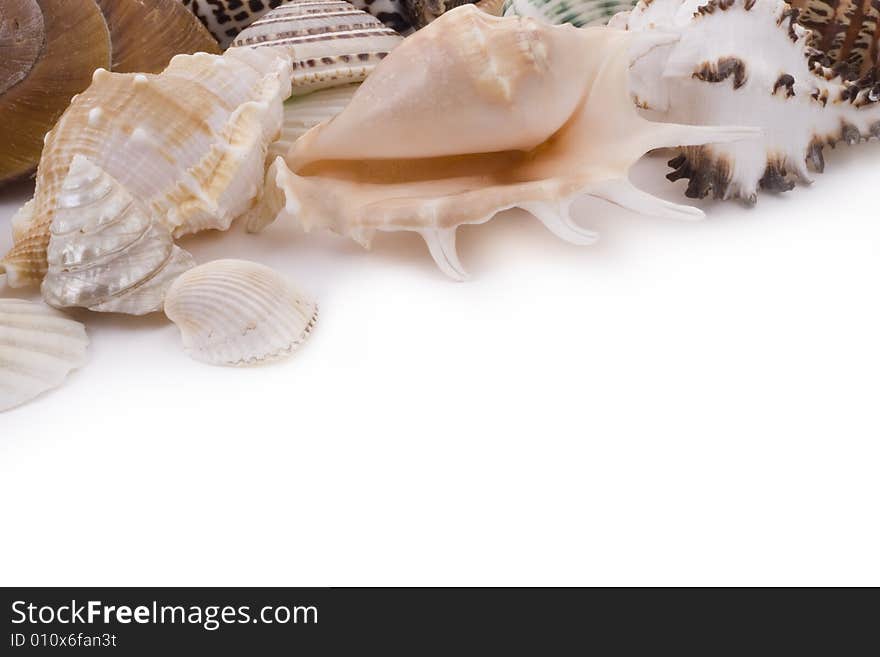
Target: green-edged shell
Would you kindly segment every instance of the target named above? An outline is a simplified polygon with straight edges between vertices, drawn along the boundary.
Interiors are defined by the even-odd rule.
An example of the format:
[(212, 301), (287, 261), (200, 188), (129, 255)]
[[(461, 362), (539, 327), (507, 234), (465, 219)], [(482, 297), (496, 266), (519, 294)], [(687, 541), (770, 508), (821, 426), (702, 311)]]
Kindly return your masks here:
[(607, 24), (610, 18), (619, 12), (631, 9), (636, 3), (630, 0), (505, 0), (503, 12), (503, 16), (519, 16), (536, 18), (551, 24), (560, 24), (567, 23), (579, 27)]

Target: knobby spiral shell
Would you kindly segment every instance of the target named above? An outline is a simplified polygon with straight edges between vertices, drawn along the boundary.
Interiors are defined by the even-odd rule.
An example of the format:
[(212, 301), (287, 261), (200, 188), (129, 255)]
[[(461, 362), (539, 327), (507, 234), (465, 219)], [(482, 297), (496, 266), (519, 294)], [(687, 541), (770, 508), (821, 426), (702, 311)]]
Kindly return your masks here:
[(222, 56), (202, 54), (176, 56), (160, 75), (115, 74), (99, 68), (88, 89), (76, 97), (47, 137), (37, 176), (34, 200), (25, 205), (13, 221), (14, 246), (0, 263), (0, 271), (5, 270), (8, 284), (18, 286), (39, 283), (47, 271), (46, 251), (58, 196), (73, 159), (78, 155), (86, 158), (128, 191), (148, 211), (156, 226), (163, 225), (176, 236), (208, 229), (224, 230), (259, 199), (268, 144), (278, 136), (281, 126), (283, 101), (290, 93), (291, 64), (285, 53), (269, 48), (231, 50)]
[(423, 235), (438, 266), (453, 278), (466, 277), (455, 251), (455, 232), (458, 225), (483, 223), (505, 208), (520, 207), (533, 214), (558, 236), (576, 243), (590, 243), (596, 236), (573, 222), (568, 210), (576, 197), (587, 193), (636, 210), (663, 216), (702, 216), (698, 210), (667, 203), (635, 189), (627, 180), (627, 169), (646, 152), (657, 147), (736, 140), (756, 134), (756, 130), (653, 123), (640, 117), (628, 94), (627, 66), (675, 37), (633, 34), (602, 28), (551, 27), (526, 18), (496, 18), (467, 4), (447, 13), (399, 45), (369, 76), (340, 115), (310, 130), (270, 167), (262, 206), (249, 216), (249, 229), (259, 230), (278, 215), (295, 218), (306, 230), (322, 226), (368, 245), (376, 231), (412, 230)]

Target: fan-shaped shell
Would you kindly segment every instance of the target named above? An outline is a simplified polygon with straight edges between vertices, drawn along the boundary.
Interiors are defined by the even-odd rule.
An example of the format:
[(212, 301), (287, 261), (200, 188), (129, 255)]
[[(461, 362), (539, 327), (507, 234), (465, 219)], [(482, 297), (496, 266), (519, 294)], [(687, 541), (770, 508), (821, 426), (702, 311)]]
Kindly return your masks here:
[(62, 113), (72, 97), (86, 88), (95, 69), (110, 66), (110, 39), (106, 24), (94, 0), (3, 0), (0, 16), (0, 182), (31, 172), (39, 160), (44, 136)]
[(83, 156), (76, 155), (59, 193), (51, 228), (51, 237), (48, 249), (48, 271), (41, 288), (45, 302), (57, 307), (79, 306), (102, 312), (118, 312), (139, 315), (162, 310), (166, 289), (178, 275), (196, 265), (191, 255), (174, 245), (169, 229), (151, 218), (150, 213), (115, 180)]
[(258, 230), (274, 212), (293, 216), (306, 228), (327, 227), (367, 245), (375, 231), (411, 230), (421, 233), (442, 270), (456, 278), (465, 276), (454, 250), (455, 230), (461, 224), (485, 222), (502, 210), (517, 206), (529, 211), (559, 236), (577, 243), (590, 243), (596, 236), (574, 224), (567, 211), (576, 195), (591, 194), (635, 209), (661, 215), (700, 216), (699, 211), (668, 204), (635, 189), (627, 181), (627, 169), (647, 151), (662, 146), (739, 139), (755, 131), (651, 123), (638, 115), (627, 90), (628, 64), (664, 40), (634, 38), (624, 32), (602, 28), (549, 27), (530, 19), (494, 17), (469, 5), (452, 10), (408, 39), (390, 54), (362, 84), (341, 114), (307, 133), (295, 143), (291, 152), (270, 167), (263, 214), (252, 217), (251, 227)]
[(20, 405), (62, 383), (70, 371), (85, 364), (88, 339), (83, 325), (42, 304), (18, 299), (0, 299), (0, 412)]
[(217, 43), (196, 17), (176, 0), (95, 0), (99, 6), (110, 32), (112, 55), (111, 70), (115, 72), (134, 72), (157, 73), (164, 69), (174, 55), (201, 52), (220, 54)]
[(239, 260), (218, 260), (201, 265), (180, 276), (169, 289), (165, 303), (165, 313), (180, 329), (185, 349), (196, 359), (219, 365), (251, 365), (289, 355), (308, 337), (317, 319), (317, 307), (283, 277), (270, 268), (256, 263)]
[(271, 11), (241, 32), (233, 43), (234, 47), (252, 47), (273, 46), (285, 49), (291, 56), (293, 72), (292, 94), (300, 95), (319, 89), (362, 81), (389, 52), (403, 41), (403, 37), (372, 16), (341, 0), (301, 0), (286, 4)]
[(75, 99), (49, 135), (38, 172), (34, 201), (15, 219), (15, 245), (2, 262), (10, 285), (22, 285), (39, 282), (45, 273), (49, 231), (61, 186), (75, 155), (83, 155), (119, 183), (150, 212), (152, 218), (179, 235), (207, 229), (227, 229), (232, 220), (250, 208), (259, 196), (267, 147), (280, 131), (283, 100), (289, 95), (290, 65), (285, 53), (272, 49), (235, 49), (221, 56), (204, 54), (178, 55), (160, 75), (95, 73), (93, 84)]

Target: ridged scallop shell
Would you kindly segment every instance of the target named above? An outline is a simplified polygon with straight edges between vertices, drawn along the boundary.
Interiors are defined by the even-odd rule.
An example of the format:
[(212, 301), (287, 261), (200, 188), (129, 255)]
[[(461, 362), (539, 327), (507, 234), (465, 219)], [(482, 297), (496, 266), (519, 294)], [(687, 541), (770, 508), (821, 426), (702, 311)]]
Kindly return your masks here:
[(15, 245), (1, 262), (11, 286), (39, 283), (47, 269), (46, 248), (59, 191), (75, 154), (84, 156), (119, 183), (148, 210), (155, 221), (167, 226), (176, 236), (208, 229), (226, 230), (234, 219), (250, 208), (259, 197), (268, 144), (277, 137), (281, 124), (283, 100), (290, 94), (290, 62), (285, 54), (272, 48), (231, 50), (222, 56), (203, 54), (176, 56), (160, 75), (118, 74), (97, 70), (92, 85), (75, 99), (48, 136), (38, 172), (34, 199), (14, 221)]
[(0, 299), (0, 411), (5, 411), (20, 405), (61, 384), (72, 369), (78, 368), (85, 364), (87, 347), (89, 342), (83, 325), (68, 318), (44, 304), (16, 299)]
[(636, 210), (663, 216), (701, 216), (700, 211), (667, 203), (635, 189), (627, 180), (628, 168), (649, 150), (665, 146), (734, 140), (755, 134), (753, 130), (698, 127), (652, 123), (639, 116), (627, 90), (627, 68), (630, 62), (671, 38), (640, 37), (604, 28), (551, 27), (529, 19), (494, 17), (470, 5), (451, 10), (396, 48), (361, 86), (343, 112), (297, 140), (291, 152), (270, 167), (262, 215), (248, 224), (257, 230), (276, 213), (294, 217), (304, 228), (325, 227), (368, 245), (375, 231), (415, 230), (424, 237), (437, 264), (453, 278), (465, 277), (455, 251), (455, 229), (462, 224), (486, 222), (502, 210), (518, 206), (533, 214), (558, 236), (576, 243), (590, 243), (596, 236), (573, 223), (569, 207), (580, 194), (590, 194)]
[(32, 172), (39, 160), (44, 136), (62, 113), (72, 97), (87, 87), (96, 68), (110, 66), (110, 35), (101, 13), (93, 0), (2, 0), (0, 11), (0, 134), (0, 182)]
[(596, 26), (606, 25), (612, 16), (620, 12), (631, 9), (635, 4), (635, 0), (504, 0), (502, 15), (529, 17), (553, 24), (571, 24), (577, 27)]
[(178, 54), (192, 54), (197, 52), (220, 53), (217, 43), (203, 25), (177, 0), (94, 0), (98, 4), (109, 29), (112, 49), (112, 62), (110, 70), (117, 72), (157, 73), (166, 67), (172, 57)]
[(197, 267), (180, 276), (169, 289), (165, 303), (165, 312), (181, 331), (184, 347), (193, 358), (216, 365), (250, 365), (276, 359), (290, 354), (308, 337), (317, 319), (317, 306), (306, 298), (281, 275), (264, 265), (240, 260), (217, 260)]
[(274, 9), (241, 32), (233, 43), (233, 47), (254, 47), (273, 46), (285, 49), (291, 57), (293, 70), (292, 91), (293, 95), (302, 95), (318, 89), (343, 85), (362, 81), (388, 53), (403, 41), (403, 37), (372, 16), (340, 0), (299, 0)]
[[(843, 28), (844, 42), (830, 56), (815, 47), (823, 41), (799, 23), (799, 11), (780, 0), (655, 0), (638, 4), (635, 10), (616, 16), (610, 24), (636, 32), (674, 32), (680, 34), (680, 41), (655, 51), (631, 68), (631, 84), (640, 104), (650, 110), (650, 118), (701, 125), (716, 125), (734, 122), (761, 128), (763, 136), (737, 143), (685, 148), (671, 163), (670, 180), (688, 179), (687, 197), (739, 198), (754, 204), (759, 190), (788, 191), (798, 182), (812, 182), (808, 166), (819, 173), (824, 169), (823, 147), (843, 141), (850, 144), (880, 136), (880, 83), (871, 63), (870, 46), (857, 46), (864, 35), (876, 33), (876, 19), (867, 15)], [(837, 57), (843, 57), (845, 69), (852, 65), (851, 75), (862, 74), (859, 79), (845, 79), (833, 67)]]
[(51, 237), (48, 249), (48, 272), (41, 285), (44, 301), (56, 307), (79, 306), (102, 312), (117, 312), (139, 315), (162, 310), (166, 289), (177, 276), (196, 265), (191, 255), (174, 244), (168, 227), (153, 220), (146, 208), (115, 180), (83, 156), (76, 155), (60, 190), (51, 228)]

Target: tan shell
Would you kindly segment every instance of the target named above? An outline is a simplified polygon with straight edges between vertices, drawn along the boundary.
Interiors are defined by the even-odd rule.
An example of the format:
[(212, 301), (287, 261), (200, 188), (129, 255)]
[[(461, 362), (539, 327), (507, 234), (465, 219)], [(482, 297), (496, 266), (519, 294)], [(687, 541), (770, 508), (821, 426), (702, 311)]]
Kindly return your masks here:
[(0, 182), (30, 173), (39, 161), (44, 136), (62, 113), (72, 97), (89, 86), (94, 69), (110, 66), (110, 39), (106, 24), (94, 0), (3, 0), (0, 16)]
[(290, 354), (299, 347), (311, 332), (317, 319), (317, 306), (306, 298), (283, 277), (273, 270), (261, 264), (239, 260), (217, 260), (197, 267), (180, 276), (168, 290), (165, 305), (165, 313), (181, 330), (184, 346), (193, 358), (217, 365), (250, 365), (280, 358)]
[(177, 0), (95, 0), (100, 8), (110, 32), (112, 52), (111, 70), (115, 72), (134, 72), (157, 73), (163, 70), (174, 55), (201, 52), (220, 54), (218, 44), (198, 19)]
[(83, 155), (114, 179), (149, 211), (153, 219), (178, 235), (209, 229), (226, 229), (235, 218), (249, 209), (259, 197), (267, 147), (280, 131), (283, 101), (289, 94), (290, 64), (285, 54), (272, 49), (235, 49), (222, 56), (203, 54), (176, 56), (161, 75), (113, 74), (101, 69), (95, 73), (93, 84), (75, 99), (48, 137), (39, 169), (34, 201), (25, 207), (14, 221), (15, 245), (0, 263), (6, 271), (8, 284), (16, 286), (38, 283), (46, 272), (46, 249), (58, 194), (74, 155)]
[(642, 36), (641, 40), (617, 29), (543, 25), (531, 19), (496, 18), (468, 4), (447, 13), (405, 41), (364, 81), (342, 114), (308, 132), (271, 166), (262, 212), (251, 215), (250, 228), (259, 229), (275, 214), (294, 217), (304, 228), (325, 227), (368, 245), (376, 230), (420, 232), (439, 266), (454, 279), (466, 276), (455, 252), (455, 230), (462, 224), (486, 222), (502, 210), (517, 206), (530, 212), (558, 236), (582, 245), (595, 240), (595, 234), (574, 224), (568, 210), (576, 196), (590, 194), (642, 212), (664, 216), (701, 216), (701, 211), (668, 203), (635, 189), (627, 180), (628, 168), (649, 150), (666, 146), (735, 140), (757, 134), (751, 129), (697, 127), (649, 122), (639, 115), (629, 96), (627, 70), (631, 61), (675, 37)]

